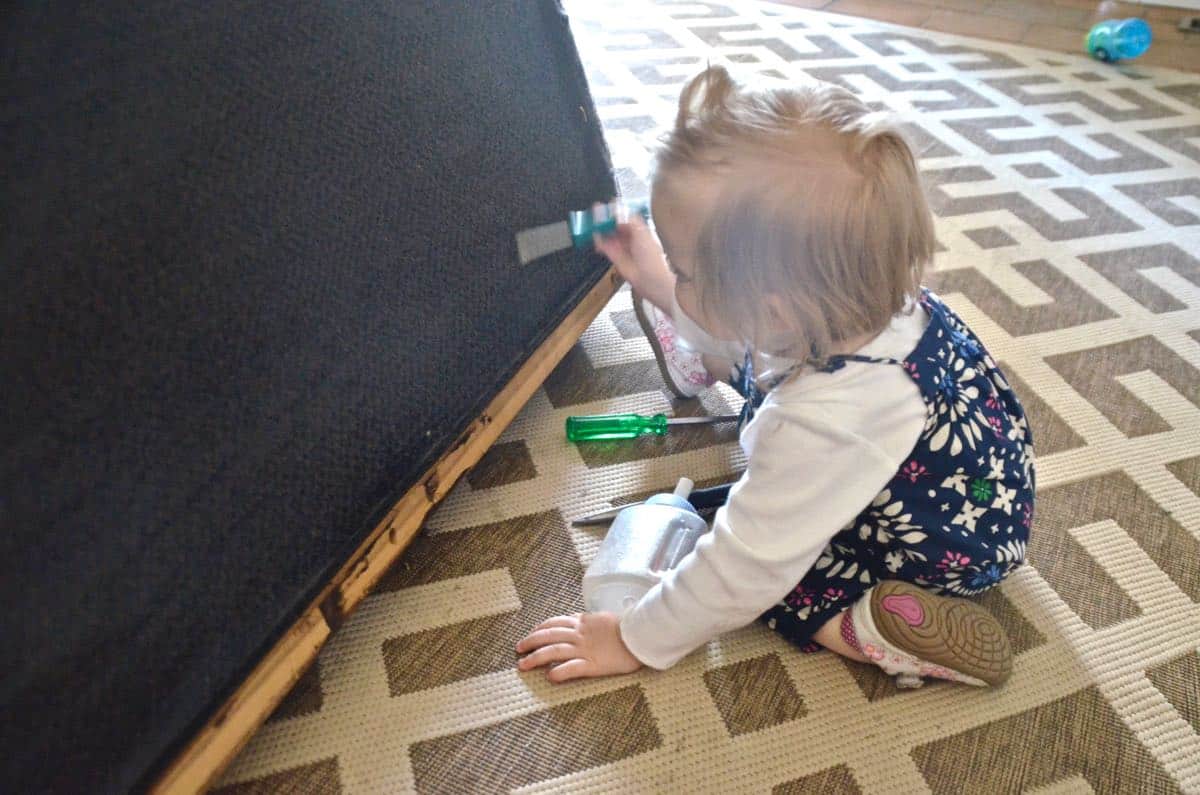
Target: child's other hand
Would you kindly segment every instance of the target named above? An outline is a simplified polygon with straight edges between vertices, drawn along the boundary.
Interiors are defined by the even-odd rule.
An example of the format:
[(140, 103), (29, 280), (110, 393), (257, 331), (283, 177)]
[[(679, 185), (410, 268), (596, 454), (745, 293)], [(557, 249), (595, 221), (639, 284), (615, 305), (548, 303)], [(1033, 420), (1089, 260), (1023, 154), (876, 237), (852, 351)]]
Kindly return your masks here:
[(629, 220), (618, 225), (616, 233), (608, 236), (597, 235), (594, 239), (596, 249), (609, 258), (622, 278), (626, 280), (638, 294), (648, 299), (664, 311), (670, 312), (675, 282), (675, 278), (668, 267), (667, 260), (660, 242), (641, 217), (635, 214)]
[(518, 670), (527, 671), (547, 664), (556, 663), (547, 673), (547, 678), (556, 684), (578, 678), (593, 677), (631, 673), (642, 667), (642, 663), (629, 652), (621, 638), (619, 630), (619, 617), (612, 613), (582, 613), (568, 616), (557, 616), (544, 621), (516, 645), (516, 652), (526, 655), (518, 660)]

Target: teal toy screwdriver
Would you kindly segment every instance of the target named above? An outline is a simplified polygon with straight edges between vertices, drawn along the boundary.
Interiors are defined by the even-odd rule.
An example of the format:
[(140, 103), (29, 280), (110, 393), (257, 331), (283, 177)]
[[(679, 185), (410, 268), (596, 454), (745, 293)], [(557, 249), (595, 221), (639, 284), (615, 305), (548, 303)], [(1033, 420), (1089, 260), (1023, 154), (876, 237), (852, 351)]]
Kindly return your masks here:
[(649, 434), (664, 436), (671, 426), (684, 425), (699, 425), (738, 421), (739, 415), (725, 415), (669, 418), (664, 414), (649, 415), (627, 414), (580, 416), (571, 416), (566, 419), (566, 433), (568, 440), (573, 442), (622, 439), (632, 439)]

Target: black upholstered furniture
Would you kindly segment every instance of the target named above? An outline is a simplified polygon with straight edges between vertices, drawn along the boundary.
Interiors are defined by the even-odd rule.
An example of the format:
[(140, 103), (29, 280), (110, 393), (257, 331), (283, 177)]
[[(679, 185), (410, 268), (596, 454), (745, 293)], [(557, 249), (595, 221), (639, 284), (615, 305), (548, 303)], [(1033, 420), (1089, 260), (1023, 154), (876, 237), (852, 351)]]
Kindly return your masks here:
[(20, 3), (0, 13), (2, 219), (0, 237), (3, 390), (0, 597), (5, 652), (0, 687), (1, 778), (7, 791), (119, 792), (148, 786), (297, 618), (392, 505), (444, 451), (605, 272), (604, 262), (569, 250), (520, 266), (513, 235), (614, 193), (609, 165), (566, 21), (554, 2), (203, 2), (98, 0), (87, 4)]

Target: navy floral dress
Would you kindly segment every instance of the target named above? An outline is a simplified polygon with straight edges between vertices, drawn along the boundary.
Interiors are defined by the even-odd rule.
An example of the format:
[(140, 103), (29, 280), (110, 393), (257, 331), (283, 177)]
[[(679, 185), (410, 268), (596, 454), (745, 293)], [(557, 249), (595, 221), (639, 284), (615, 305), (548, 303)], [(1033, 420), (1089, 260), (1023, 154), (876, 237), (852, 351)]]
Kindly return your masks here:
[[(761, 617), (769, 627), (808, 650), (816, 649), (810, 638), (825, 622), (853, 604), (868, 589), (882, 579), (905, 580), (939, 593), (969, 597), (995, 586), (1024, 561), (1033, 510), (1035, 479), (1032, 440), (1024, 411), (1003, 374), (977, 338), (937, 296), (925, 290), (919, 304), (930, 316), (930, 323), (913, 352), (904, 361), (853, 356), (829, 357), (822, 369), (832, 371), (848, 366), (901, 366), (918, 387), (927, 409), (927, 422), (909, 458), (879, 495), (849, 524), (833, 537), (818, 561), (788, 596)], [(748, 360), (732, 380), (747, 399), (743, 420), (748, 420), (764, 396), (755, 384)]]

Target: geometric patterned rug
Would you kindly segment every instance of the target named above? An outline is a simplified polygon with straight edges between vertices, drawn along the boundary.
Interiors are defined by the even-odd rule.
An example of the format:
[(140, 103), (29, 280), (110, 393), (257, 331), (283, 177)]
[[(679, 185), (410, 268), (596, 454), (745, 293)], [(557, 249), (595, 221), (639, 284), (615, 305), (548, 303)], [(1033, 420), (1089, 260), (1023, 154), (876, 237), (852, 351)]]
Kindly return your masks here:
[(922, 792), (1200, 792), (1200, 77), (1156, 68), (1117, 69), (1075, 57), (773, 5), (734, 2), (572, 3), (568, 8), (624, 191), (645, 194), (650, 150), (673, 114), (680, 83), (711, 60), (741, 75), (836, 81), (899, 115), (916, 145), (936, 214), (940, 249), (929, 281), (983, 338), (1023, 397), (1038, 444), (1039, 504), (1026, 567), (983, 601), (1002, 619), (1018, 651), (1012, 680), (994, 692), (938, 684), (899, 693), (880, 673), (827, 654), (801, 655), (766, 629), (753, 625), (713, 641), (671, 670), (557, 686), (515, 670), (514, 642), (544, 617), (581, 608), (580, 579), (604, 529), (570, 527), (570, 517), (670, 487), (681, 474), (705, 484), (730, 480), (744, 464), (731, 428), (693, 428), (663, 438), (576, 447), (563, 438), (566, 415), (611, 412), (725, 413), (737, 408), (734, 393), (721, 386), (694, 403), (669, 401), (631, 310), (629, 291), (620, 291), (486, 457), (456, 488), (377, 590), (334, 635), (309, 673), (223, 776), (221, 792)]

